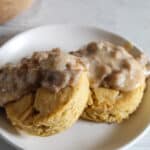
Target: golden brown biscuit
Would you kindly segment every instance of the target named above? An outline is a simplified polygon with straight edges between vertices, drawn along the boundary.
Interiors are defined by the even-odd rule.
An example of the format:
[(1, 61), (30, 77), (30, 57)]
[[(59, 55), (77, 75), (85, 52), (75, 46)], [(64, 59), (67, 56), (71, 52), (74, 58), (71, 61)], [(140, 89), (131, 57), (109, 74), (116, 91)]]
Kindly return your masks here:
[(125, 119), (129, 117), (129, 115), (133, 113), (137, 108), (142, 100), (143, 95), (145, 86), (144, 84), (136, 89), (128, 92), (119, 92), (118, 90), (114, 90), (105, 88), (101, 88), (91, 89), (91, 95), (90, 95), (88, 103), (81, 117), (84, 119), (85, 119), (98, 122), (106, 122), (111, 123), (115, 122), (119, 123)]
[(121, 46), (112, 44), (112, 43), (106, 41), (102, 41), (97, 43), (95, 42), (90, 43), (86, 46), (79, 50), (70, 53), (82, 59), (83, 63), (87, 69), (90, 85), (91, 92), (87, 106), (82, 114), (82, 118), (98, 122), (109, 122), (107, 123), (116, 122), (120, 122), (124, 119), (128, 118), (129, 115), (135, 111), (142, 99), (143, 94), (145, 85), (146, 73), (147, 72), (146, 65), (147, 61), (145, 61), (145, 58), (142, 53), (139, 53), (134, 56), (127, 52), (125, 48)]
[(18, 14), (30, 6), (33, 0), (0, 0), (0, 24), (2, 24), (18, 15)]
[(39, 88), (36, 93), (34, 96), (34, 94), (30, 94), (25, 96), (20, 100), (11, 103), (5, 106), (7, 115), (10, 120), (15, 127), (23, 130), (31, 134), (37, 135), (40, 136), (46, 136), (54, 134), (59, 132), (68, 128), (78, 119), (86, 105), (88, 99), (89, 93), (89, 83), (87, 77), (86, 72), (82, 72), (80, 76), (77, 84), (73, 87), (67, 87), (61, 90), (57, 93), (50, 92), (48, 89), (43, 88)]

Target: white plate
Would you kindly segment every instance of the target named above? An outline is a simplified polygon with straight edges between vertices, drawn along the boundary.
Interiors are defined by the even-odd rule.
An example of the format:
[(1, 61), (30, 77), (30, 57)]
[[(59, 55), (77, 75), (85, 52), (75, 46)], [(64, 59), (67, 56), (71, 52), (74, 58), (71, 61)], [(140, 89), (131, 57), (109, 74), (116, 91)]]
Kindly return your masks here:
[[(122, 148), (126, 148), (130, 146), (134, 143), (148, 131), (148, 126), (150, 122), (150, 116), (149, 118), (150, 110), (150, 100), (149, 102), (150, 95), (147, 94), (150, 93), (150, 87), (145, 94), (143, 101), (138, 110), (127, 120), (121, 124), (118, 125), (114, 124), (109, 125), (102, 123), (104, 124), (93, 123), (85, 121), (79, 121), (69, 129), (66, 131), (56, 135), (47, 137), (36, 137), (22, 134), (18, 134), (6, 119), (3, 115), (0, 115), (0, 134), (8, 141), (12, 143), (18, 147), (25, 149), (40, 150), (42, 149), (47, 150), (51, 149), (56, 150), (101, 150), (109, 150)], [(1, 47), (0, 54), (0, 64), (3, 64), (7, 62), (13, 62), (20, 59), (22, 56), (30, 55), (33, 51), (50, 49), (55, 47), (59, 47), (66, 51), (78, 49), (78, 48), (91, 41), (95, 41), (106, 40), (110, 41), (116, 44), (120, 44), (121, 45), (127, 42), (126, 40), (116, 35), (111, 33), (94, 27), (90, 27), (62, 25), (57, 25), (55, 26), (45, 26), (30, 30), (19, 35), (15, 37)]]

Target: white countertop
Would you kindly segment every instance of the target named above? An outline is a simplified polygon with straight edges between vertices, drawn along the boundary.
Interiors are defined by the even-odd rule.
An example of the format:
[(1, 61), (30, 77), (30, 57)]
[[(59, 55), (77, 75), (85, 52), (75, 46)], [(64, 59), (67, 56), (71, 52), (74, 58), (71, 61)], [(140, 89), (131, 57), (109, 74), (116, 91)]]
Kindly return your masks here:
[[(139, 46), (150, 56), (150, 0), (35, 0), (33, 5), (31, 10), (31, 8), (27, 11), (10, 22), (0, 27), (0, 44), (4, 43), (8, 39), (16, 34), (29, 28), (41, 25), (48, 24), (73, 24), (88, 25), (92, 25), (100, 27), (119, 34), (134, 42)], [(144, 138), (134, 145), (131, 149), (134, 150), (150, 150), (150, 131)], [(11, 150), (15, 150), (14, 148), (6, 143), (0, 138), (0, 149)]]

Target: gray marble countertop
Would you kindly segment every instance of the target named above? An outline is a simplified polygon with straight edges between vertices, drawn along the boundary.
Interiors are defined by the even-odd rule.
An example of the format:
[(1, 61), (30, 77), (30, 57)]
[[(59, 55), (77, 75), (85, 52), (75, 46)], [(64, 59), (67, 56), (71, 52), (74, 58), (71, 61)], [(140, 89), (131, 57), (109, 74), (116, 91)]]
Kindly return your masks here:
[[(139, 46), (150, 56), (150, 1), (148, 0), (35, 0), (32, 7), (28, 10), (8, 23), (0, 26), (0, 44), (2, 44), (10, 38), (18, 33), (33, 27), (42, 25), (47, 24), (70, 24), (89, 25), (93, 25), (119, 34), (134, 42)], [(148, 134), (131, 148), (133, 150), (150, 150), (150, 131)], [(16, 150), (4, 141), (4, 140), (0, 139), (0, 150)]]

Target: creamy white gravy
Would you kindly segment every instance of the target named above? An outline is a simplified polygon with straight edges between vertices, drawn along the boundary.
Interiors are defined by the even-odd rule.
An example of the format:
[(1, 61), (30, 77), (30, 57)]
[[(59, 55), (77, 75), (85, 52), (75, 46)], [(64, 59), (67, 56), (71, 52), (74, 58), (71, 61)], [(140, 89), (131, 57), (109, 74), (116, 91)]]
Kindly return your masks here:
[(147, 62), (144, 57), (143, 54), (139, 55), (136, 60), (131, 54), (129, 54), (124, 48), (120, 46), (117, 46), (109, 42), (104, 42), (104, 41), (97, 43), (93, 42), (87, 45), (88, 46), (75, 52), (70, 52), (76, 56), (80, 57), (88, 71), (88, 74), (92, 88), (99, 87), (104, 87), (116, 89), (122, 91), (129, 91), (134, 89), (145, 82), (145, 79), (147, 75), (149, 75), (148, 71), (147, 71), (145, 66)]
[(34, 92), (40, 87), (48, 88), (49, 90), (53, 92), (57, 92), (62, 89), (68, 86), (74, 86), (74, 85), (78, 79), (80, 73), (84, 68), (81, 64), (81, 63), (80, 59), (72, 55), (63, 52), (58, 49), (53, 49), (55, 50), (44, 52), (35, 52), (32, 56), (31, 58), (23, 58), (20, 63), (16, 64), (18, 65), (8, 64), (6, 65), (0, 69), (0, 105), (2, 106), (7, 103), (11, 101), (19, 99), (22, 96), (30, 92)]

